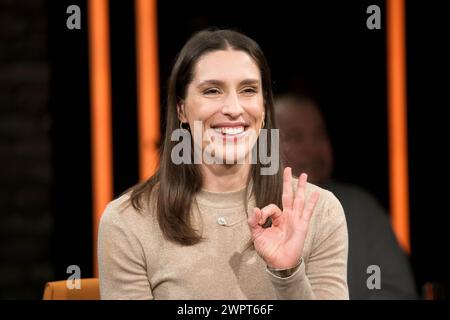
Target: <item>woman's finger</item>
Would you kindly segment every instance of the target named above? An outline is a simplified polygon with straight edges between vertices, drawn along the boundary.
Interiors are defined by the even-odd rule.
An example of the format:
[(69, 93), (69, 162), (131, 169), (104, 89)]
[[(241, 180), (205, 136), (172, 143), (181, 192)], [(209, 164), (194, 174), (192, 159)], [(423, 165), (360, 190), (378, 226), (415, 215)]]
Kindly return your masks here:
[(269, 205), (261, 209), (261, 216), (259, 221), (257, 222), (261, 225), (264, 225), (269, 217), (271, 217), (273, 223), (276, 223), (276, 221), (282, 214), (282, 212), (279, 207), (273, 204), (269, 204)]
[(292, 209), (293, 196), (292, 183), (292, 170), (289, 166), (284, 169), (283, 178), (283, 187), (282, 200), (283, 210), (288, 210)]
[(255, 239), (257, 235), (261, 232), (263, 228), (262, 227), (259, 223), (259, 221), (261, 218), (261, 211), (259, 208), (255, 207), (253, 211), (254, 212), (250, 214), (247, 221), (250, 228), (252, 239)]
[(250, 214), (247, 221), (251, 229), (256, 228), (259, 226), (259, 222), (262, 216), (261, 211), (259, 208), (255, 207), (253, 211), (254, 212)]
[(320, 197), (320, 193), (316, 191), (311, 195), (311, 196), (301, 216), (301, 220), (308, 225), (310, 220), (315, 207)]
[(305, 202), (305, 194), (307, 179), (307, 175), (306, 173), (302, 173), (299, 178), (298, 181), (297, 188), (295, 196), (293, 208), (296, 213), (297, 214), (301, 215), (304, 208)]

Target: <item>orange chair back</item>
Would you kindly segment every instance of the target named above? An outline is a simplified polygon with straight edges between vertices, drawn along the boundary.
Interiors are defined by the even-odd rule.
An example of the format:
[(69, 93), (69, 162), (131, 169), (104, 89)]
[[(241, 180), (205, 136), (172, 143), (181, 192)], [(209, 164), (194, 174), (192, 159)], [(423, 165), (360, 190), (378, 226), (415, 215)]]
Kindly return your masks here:
[(80, 289), (69, 289), (67, 286), (66, 280), (50, 282), (46, 284), (43, 297), (43, 300), (100, 300), (99, 282), (97, 278), (91, 278), (89, 279), (80, 279)]

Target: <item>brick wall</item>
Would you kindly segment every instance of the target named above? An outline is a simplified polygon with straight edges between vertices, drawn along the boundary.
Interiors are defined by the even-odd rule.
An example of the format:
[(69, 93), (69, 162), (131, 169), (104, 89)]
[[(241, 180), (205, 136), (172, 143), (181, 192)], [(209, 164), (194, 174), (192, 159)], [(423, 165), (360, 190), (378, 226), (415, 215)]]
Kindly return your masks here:
[(28, 299), (41, 298), (45, 282), (53, 278), (49, 245), (52, 228), (52, 217), (50, 211), (50, 190), (52, 178), (50, 134), (51, 120), (48, 106), (49, 70), (47, 47), (47, 31), (46, 4), (44, 0), (0, 0), (0, 299), (14, 299), (19, 298)]

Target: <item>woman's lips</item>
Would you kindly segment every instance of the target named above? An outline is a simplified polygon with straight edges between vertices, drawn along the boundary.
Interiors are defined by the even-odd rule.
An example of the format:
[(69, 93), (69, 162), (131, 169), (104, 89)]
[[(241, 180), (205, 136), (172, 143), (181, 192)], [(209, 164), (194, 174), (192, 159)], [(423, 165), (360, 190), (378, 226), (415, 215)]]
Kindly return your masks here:
[(224, 141), (233, 142), (237, 142), (237, 140), (245, 136), (247, 131), (247, 127), (243, 126), (235, 126), (231, 127), (217, 127), (211, 128), (213, 132), (213, 136), (223, 140)]
[(222, 134), (231, 135), (236, 135), (241, 133), (245, 130), (244, 126), (236, 126), (234, 127), (217, 127), (213, 128), (214, 130), (215, 131)]

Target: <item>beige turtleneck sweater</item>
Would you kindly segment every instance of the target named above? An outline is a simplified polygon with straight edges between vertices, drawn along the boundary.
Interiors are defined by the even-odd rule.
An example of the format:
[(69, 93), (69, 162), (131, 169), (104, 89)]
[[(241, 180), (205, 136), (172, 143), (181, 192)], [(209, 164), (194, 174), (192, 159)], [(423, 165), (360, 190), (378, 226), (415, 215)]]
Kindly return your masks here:
[[(319, 190), (320, 198), (313, 213), (303, 252), (303, 262), (295, 273), (287, 278), (280, 278), (269, 272), (264, 262), (257, 254), (250, 242), (250, 233), (244, 208), (244, 189), (225, 193), (216, 193), (203, 190), (198, 194), (192, 208), (194, 226), (199, 227), (205, 240), (193, 246), (184, 246), (165, 240), (159, 228), (153, 209), (148, 209), (142, 214), (135, 211), (129, 203), (129, 193), (109, 203), (102, 216), (99, 229), (98, 248), (100, 291), (102, 299), (213, 299), (222, 300), (255, 299), (348, 299), (348, 290), (346, 282), (348, 242), (346, 222), (342, 206), (333, 194), (312, 184), (308, 184), (306, 189), (307, 199), (314, 190)], [(248, 212), (252, 212), (254, 201), (253, 196), (249, 202)], [(297, 179), (293, 179), (293, 189), (296, 189)], [(218, 223), (219, 217), (221, 222), (226, 221), (226, 226)]]

